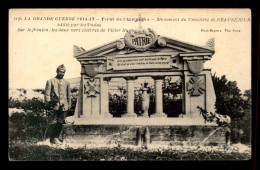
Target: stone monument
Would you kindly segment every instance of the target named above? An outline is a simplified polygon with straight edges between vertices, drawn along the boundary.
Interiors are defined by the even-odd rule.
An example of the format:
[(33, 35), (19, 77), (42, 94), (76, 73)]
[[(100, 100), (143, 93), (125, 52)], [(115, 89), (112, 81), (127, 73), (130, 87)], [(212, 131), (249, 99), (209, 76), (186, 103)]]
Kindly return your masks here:
[[(108, 138), (120, 132), (121, 136), (116, 137), (121, 138), (122, 143), (137, 143), (133, 139), (136, 135), (137, 128), (142, 131), (149, 126), (150, 139), (152, 143), (162, 141), (166, 141), (170, 142), (177, 141), (177, 144), (185, 141), (191, 144), (199, 143), (218, 126), (213, 123), (205, 123), (204, 120), (197, 107), (199, 106), (209, 112), (215, 112), (215, 102), (216, 98), (212, 80), (210, 68), (204, 68), (204, 63), (210, 60), (215, 53), (214, 46), (208, 46), (208, 44), (214, 44), (212, 40), (202, 47), (177, 40), (156, 34), (152, 29), (140, 29), (133, 31), (127, 32), (124, 37), (93, 49), (86, 50), (81, 47), (74, 46), (74, 56), (81, 65), (81, 76), (80, 87), (74, 117), (74, 125), (67, 126), (67, 139), (75, 139), (77, 135), (82, 137), (80, 141), (87, 143), (96, 142), (107, 143)], [(180, 76), (182, 80), (182, 116), (177, 118), (169, 117), (163, 112), (163, 101), (162, 84), (165, 76)], [(123, 78), (126, 80), (127, 92), (127, 112), (121, 117), (113, 117), (109, 112), (109, 83), (112, 78)], [(138, 116), (134, 111), (134, 82), (140, 77), (151, 77), (154, 79), (155, 95), (155, 112), (148, 117), (149, 97), (148, 98), (147, 89), (143, 90), (143, 104), (144, 116)], [(219, 130), (207, 142), (225, 143), (225, 130)]]

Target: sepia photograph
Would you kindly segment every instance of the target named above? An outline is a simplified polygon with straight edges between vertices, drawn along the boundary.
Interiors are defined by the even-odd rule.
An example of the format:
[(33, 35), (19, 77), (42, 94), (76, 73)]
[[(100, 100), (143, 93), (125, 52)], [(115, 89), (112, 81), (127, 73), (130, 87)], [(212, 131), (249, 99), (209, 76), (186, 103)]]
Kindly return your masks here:
[(8, 104), (8, 161), (211, 161), (250, 160), (252, 156), (252, 129), (251, 54), (251, 29), (252, 21), (250, 9), (164, 9), (160, 8), (97, 9), (93, 8), (71, 9), (9, 9), (8, 48), (9, 75)]

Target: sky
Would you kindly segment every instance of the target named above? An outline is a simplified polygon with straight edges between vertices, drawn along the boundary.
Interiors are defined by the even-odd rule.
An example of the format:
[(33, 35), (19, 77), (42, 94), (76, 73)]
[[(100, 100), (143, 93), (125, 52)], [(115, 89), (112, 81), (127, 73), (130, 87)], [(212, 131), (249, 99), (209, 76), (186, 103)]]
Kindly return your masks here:
[[(249, 9), (10, 9), (9, 14), (9, 88), (44, 88), (46, 81), (56, 75), (56, 69), (59, 65), (64, 64), (67, 70), (64, 78), (68, 79), (80, 76), (80, 63), (73, 56), (73, 44), (88, 50), (96, 47), (124, 37), (125, 33), (122, 29), (138, 29), (140, 22), (130, 21), (123, 21), (123, 19), (132, 18), (138, 18), (140, 13), (143, 18), (150, 19), (142, 22), (142, 28), (152, 28), (157, 34), (185, 42), (200, 46), (204, 46), (209, 39), (214, 38), (215, 44), (215, 53), (210, 61), (205, 62), (205, 68), (212, 68), (212, 74), (216, 72), (217, 76), (226, 75), (227, 79), (233, 81), (237, 81), (238, 87), (243, 91), (251, 88), (251, 13)], [(104, 28), (106, 32), (82, 32), (83, 28), (99, 29)], [(27, 31), (42, 28), (51, 30), (47, 32)], [(69, 29), (69, 32), (53, 32), (52, 29)], [(75, 21), (67, 21), (65, 17), (75, 17)], [(71, 28), (80, 29), (80, 32), (72, 32)], [(110, 32), (111, 29), (121, 29), (118, 32)], [(52, 20), (44, 20), (44, 17), (53, 17)], [(94, 16), (95, 20), (82, 20), (83, 18), (92, 19)], [(84, 24), (76, 26), (70, 24)], [(161, 18), (165, 21), (156, 21)]]

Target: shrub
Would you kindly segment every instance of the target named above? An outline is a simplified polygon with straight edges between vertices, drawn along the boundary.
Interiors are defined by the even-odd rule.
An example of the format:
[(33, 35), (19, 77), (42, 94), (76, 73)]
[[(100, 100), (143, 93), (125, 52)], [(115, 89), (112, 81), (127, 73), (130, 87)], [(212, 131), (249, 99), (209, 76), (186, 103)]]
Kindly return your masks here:
[(9, 119), (9, 127), (8, 131), (9, 136), (9, 140), (25, 140), (26, 127), (25, 122), (26, 114), (24, 113), (16, 112), (15, 111)]
[(127, 100), (125, 96), (123, 95), (120, 96), (116, 94), (113, 95), (109, 94), (109, 112), (115, 117), (119, 117), (126, 112), (126, 108)]
[[(244, 99), (239, 88), (238, 89), (236, 81), (229, 81), (227, 80), (225, 75), (218, 77), (217, 77), (215, 73), (212, 77), (214, 87), (216, 95), (216, 101), (215, 106), (217, 114), (224, 115), (228, 115), (231, 119), (231, 125), (230, 123), (231, 131), (231, 141), (234, 143), (240, 142), (243, 143), (248, 143), (251, 141), (250, 138), (251, 137), (250, 133), (251, 122), (250, 124), (251, 118), (251, 90), (249, 90), (245, 91), (244, 96), (247, 99)], [(205, 120), (210, 121), (215, 118), (214, 117), (214, 113), (209, 113), (208, 116), (204, 117)], [(202, 109), (203, 108), (199, 108), (200, 112), (204, 115), (206, 115), (207, 111)], [(217, 122), (220, 126), (222, 124), (218, 122)]]
[(26, 113), (14, 113), (10, 116), (9, 121), (9, 139), (12, 140), (18, 140), (16, 139), (22, 140), (26, 139), (30, 140), (32, 139), (43, 140), (47, 137), (47, 133), (51, 118), (52, 120), (53, 118), (54, 106), (56, 105), (56, 101), (54, 101), (46, 103), (42, 100), (38, 98), (33, 98), (31, 99), (25, 99), (21, 102), (19, 102), (19, 107), (23, 109)]
[(75, 149), (71, 148), (60, 149), (47, 146), (39, 146), (30, 144), (25, 145), (13, 143), (11, 143), (9, 147), (9, 159), (13, 160), (36, 161), (127, 161), (153, 161), (188, 160), (246, 160), (250, 159), (250, 153), (241, 153), (233, 151), (232, 152), (214, 151), (210, 150), (208, 151), (196, 150), (186, 151), (182, 150), (162, 149), (158, 149), (150, 150), (142, 149), (134, 150), (130, 148), (123, 148), (119, 147), (109, 148), (94, 148), (90, 149), (86, 148), (79, 148)]
[(22, 102), (17, 99), (13, 99), (11, 96), (8, 100), (8, 107), (11, 108), (21, 108), (21, 106)]
[[(54, 114), (53, 114), (55, 110), (53, 108), (56, 104), (57, 101), (52, 101), (47, 103), (41, 99), (35, 97), (31, 99), (25, 99), (21, 101), (17, 99), (15, 99), (9, 98), (9, 103), (8, 101), (9, 108), (18, 108), (23, 109), (25, 113), (20, 113), (16, 112), (12, 114), (9, 118), (9, 139), (12, 140), (45, 140), (48, 136), (48, 129), (50, 124), (53, 119)], [(76, 108), (77, 94), (78, 90), (77, 88), (73, 88), (72, 90), (71, 107), (69, 111), (69, 116), (74, 114), (75, 106)], [(36, 89), (37, 92), (42, 90), (40, 89)]]
[(78, 94), (78, 88), (75, 87), (71, 89), (71, 109), (70, 107), (69, 112), (67, 116), (71, 116), (75, 114), (74, 113), (76, 106)]

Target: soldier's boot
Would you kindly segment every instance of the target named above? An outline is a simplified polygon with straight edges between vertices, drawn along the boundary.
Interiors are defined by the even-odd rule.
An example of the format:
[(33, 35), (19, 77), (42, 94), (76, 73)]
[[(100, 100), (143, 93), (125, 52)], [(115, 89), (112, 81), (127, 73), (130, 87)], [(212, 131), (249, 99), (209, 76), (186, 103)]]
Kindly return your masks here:
[(54, 138), (54, 144), (61, 145), (62, 145), (62, 143), (58, 138)]
[(64, 130), (62, 129), (58, 137), (59, 141), (62, 143), (63, 143), (64, 135)]

